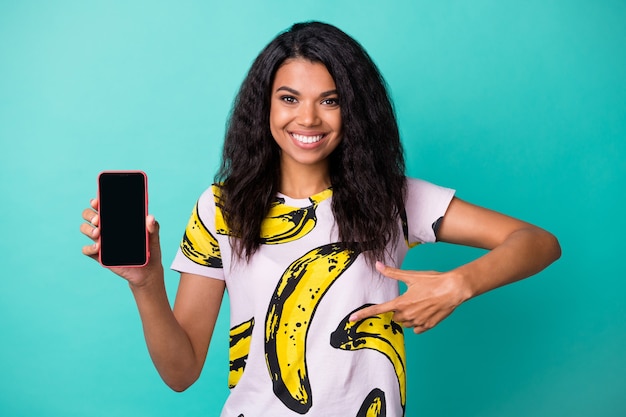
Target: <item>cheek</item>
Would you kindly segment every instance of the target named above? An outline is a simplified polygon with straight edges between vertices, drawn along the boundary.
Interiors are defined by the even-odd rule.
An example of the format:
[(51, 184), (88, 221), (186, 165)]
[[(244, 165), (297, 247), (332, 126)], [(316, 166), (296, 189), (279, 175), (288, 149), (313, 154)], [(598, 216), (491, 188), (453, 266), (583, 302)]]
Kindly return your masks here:
[(338, 131), (342, 131), (342, 122), (341, 111), (336, 111), (329, 120), (332, 123), (334, 130)]
[(284, 115), (284, 112), (276, 111), (272, 111), (269, 118), (270, 132), (274, 141), (280, 144), (284, 139), (285, 133), (284, 135), (284, 130), (286, 123)]
[(270, 127), (273, 129), (281, 129), (285, 126), (289, 119), (288, 112), (283, 109), (277, 108), (271, 108), (269, 117)]
[(338, 132), (339, 136), (340, 135), (343, 133), (343, 128), (341, 115), (339, 113), (336, 118), (335, 118), (333, 122), (333, 126), (334, 130)]
[(279, 120), (277, 112), (274, 108), (270, 110), (269, 120), (270, 130), (272, 133), (274, 135), (278, 128), (279, 122)]

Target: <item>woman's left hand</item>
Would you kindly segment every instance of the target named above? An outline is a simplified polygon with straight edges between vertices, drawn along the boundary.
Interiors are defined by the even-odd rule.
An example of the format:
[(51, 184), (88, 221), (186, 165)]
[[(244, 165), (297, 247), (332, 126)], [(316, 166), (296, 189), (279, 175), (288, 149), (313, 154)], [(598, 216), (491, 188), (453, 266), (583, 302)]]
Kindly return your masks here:
[(394, 315), (393, 319), (405, 327), (412, 328), (415, 333), (422, 333), (434, 327), (452, 313), (461, 303), (467, 299), (460, 276), (453, 271), (444, 273), (432, 271), (413, 271), (403, 270), (387, 266), (377, 261), (376, 268), (382, 275), (405, 283), (407, 287), (406, 291), (398, 297), (385, 303), (370, 306), (356, 312), (350, 317), (350, 321), (355, 321), (382, 313), (393, 311)]
[(436, 272), (406, 271), (386, 266), (378, 262), (375, 268), (384, 276), (404, 282), (407, 286), (406, 292), (393, 300), (357, 311), (349, 319), (354, 321), (377, 314), (393, 311), (395, 321), (407, 327), (413, 328), (416, 333), (421, 333), (435, 326), (449, 315), (464, 301), (498, 287), (506, 285), (537, 273), (559, 258), (561, 251), (558, 241), (551, 233), (523, 221), (454, 198), (448, 208), (439, 229), (437, 237), (439, 241), (485, 249), (487, 253), (470, 262), (443, 273)]

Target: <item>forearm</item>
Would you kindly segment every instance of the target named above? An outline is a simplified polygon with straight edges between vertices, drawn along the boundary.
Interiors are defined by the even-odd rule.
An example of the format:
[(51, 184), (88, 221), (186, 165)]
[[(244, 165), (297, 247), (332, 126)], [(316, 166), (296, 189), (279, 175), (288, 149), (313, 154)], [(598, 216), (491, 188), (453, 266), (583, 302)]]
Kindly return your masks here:
[(137, 304), (143, 327), (144, 335), (149, 352), (155, 367), (166, 384), (176, 391), (182, 391), (192, 384), (199, 376), (202, 364), (195, 354), (192, 344), (187, 334), (174, 315), (168, 300), (163, 278), (162, 269), (159, 276), (140, 286), (130, 285), (132, 292)]
[(556, 238), (551, 234), (539, 228), (530, 225), (510, 233), (506, 240), (481, 257), (454, 270), (463, 286), (464, 299), (469, 299), (501, 286), (511, 283), (538, 273), (560, 257), (560, 247)]

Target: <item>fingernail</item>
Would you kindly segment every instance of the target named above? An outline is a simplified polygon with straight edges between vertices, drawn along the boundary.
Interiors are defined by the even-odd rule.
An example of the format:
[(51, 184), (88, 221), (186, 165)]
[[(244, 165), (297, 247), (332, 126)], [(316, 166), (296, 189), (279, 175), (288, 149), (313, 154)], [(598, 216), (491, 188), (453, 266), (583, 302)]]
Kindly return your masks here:
[(376, 261), (375, 265), (378, 270), (379, 268), (379, 270), (384, 268), (384, 264), (382, 262), (378, 261)]
[(355, 314), (354, 314), (349, 317), (349, 321), (352, 322), (356, 321), (358, 318), (359, 317)]

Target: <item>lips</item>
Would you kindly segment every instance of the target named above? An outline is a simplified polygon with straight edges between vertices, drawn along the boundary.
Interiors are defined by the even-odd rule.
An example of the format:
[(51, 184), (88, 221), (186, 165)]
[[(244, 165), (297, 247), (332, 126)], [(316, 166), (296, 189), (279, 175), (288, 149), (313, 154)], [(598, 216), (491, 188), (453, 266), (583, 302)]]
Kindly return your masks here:
[(305, 135), (294, 133), (290, 133), (291, 137), (293, 138), (297, 141), (304, 144), (310, 144), (318, 142), (325, 136), (324, 134), (310, 135)]

